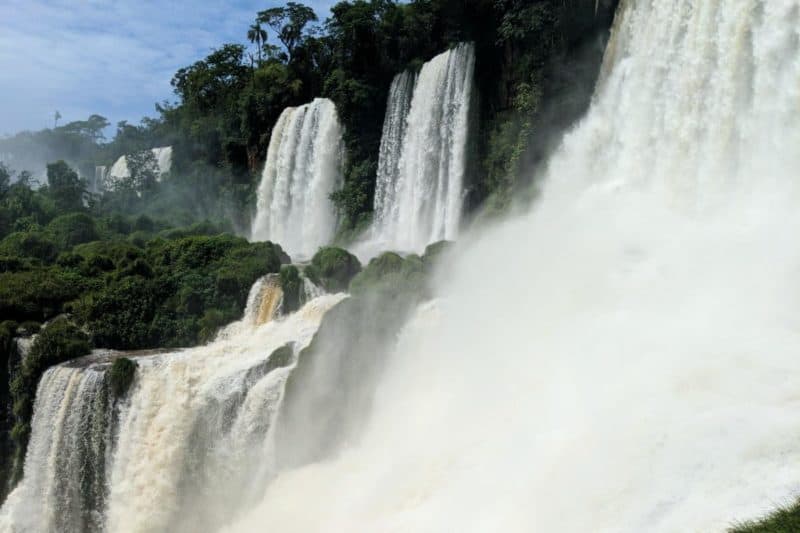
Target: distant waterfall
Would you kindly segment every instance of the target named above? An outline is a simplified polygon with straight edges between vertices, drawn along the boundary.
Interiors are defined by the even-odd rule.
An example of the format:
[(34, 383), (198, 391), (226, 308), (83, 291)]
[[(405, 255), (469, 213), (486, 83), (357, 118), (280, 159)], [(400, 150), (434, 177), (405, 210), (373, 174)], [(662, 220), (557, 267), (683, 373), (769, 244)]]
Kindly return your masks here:
[(268, 240), (279, 243), (290, 253), (306, 257), (313, 255), (319, 246), (329, 243), (335, 234), (337, 219), (330, 196), (341, 183), (342, 147), (342, 132), (334, 104), (330, 100), (317, 98), (310, 104), (284, 110), (273, 129), (268, 149), (267, 158), (258, 192), (257, 213), (252, 226), (252, 240)]
[[(131, 176), (127, 161), (127, 155), (120, 156), (106, 173), (105, 167), (98, 167), (103, 169), (103, 178), (107, 185), (111, 186), (118, 181)], [(171, 172), (172, 162), (172, 154), (173, 150), (170, 145), (165, 147), (158, 147), (151, 150), (157, 164), (157, 171), (159, 180), (165, 174)]]
[(392, 83), (383, 131), (376, 188), (374, 237), (385, 246), (405, 250), (420, 250), (433, 241), (456, 238), (461, 218), (467, 157), (474, 69), (474, 44), (463, 43), (424, 64), (418, 76), (405, 72), (398, 75)]
[[(0, 511), (0, 533), (36, 533), (44, 531), (85, 532), (213, 532), (241, 506), (260, 494), (272, 474), (271, 429), (282, 400), (284, 383), (294, 367), (298, 353), (309, 344), (325, 313), (342, 299), (344, 295), (317, 295), (296, 313), (276, 319), (282, 295), (274, 276), (266, 276), (253, 285), (244, 318), (224, 328), (213, 343), (198, 348), (154, 355), (129, 354), (139, 363), (130, 392), (116, 401), (110, 393), (106, 372), (115, 354), (97, 354), (47, 370), (38, 386), (32, 435), (26, 459), (23, 479)], [(303, 291), (307, 297), (315, 293), (313, 286)]]

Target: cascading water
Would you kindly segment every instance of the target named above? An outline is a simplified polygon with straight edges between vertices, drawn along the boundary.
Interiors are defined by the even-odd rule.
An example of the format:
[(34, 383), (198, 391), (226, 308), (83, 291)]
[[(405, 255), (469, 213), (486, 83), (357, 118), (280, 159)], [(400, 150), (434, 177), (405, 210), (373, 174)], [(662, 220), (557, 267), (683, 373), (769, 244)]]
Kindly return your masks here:
[(46, 372), (39, 383), (32, 426), (32, 437), (28, 447), (24, 483), (9, 498), (6, 507), (15, 507), (13, 527), (0, 516), (0, 528), (6, 528), (10, 531), (102, 531), (106, 492), (105, 475), (113, 445), (115, 416), (114, 405), (102, 370), (93, 367), (85, 369), (81, 360), (69, 364), (55, 367)]
[(329, 460), (285, 472), (271, 483), (260, 505), (225, 532), (251, 532), (263, 524), (280, 531), (487, 531), (630, 532), (723, 531), (737, 520), (761, 515), (800, 492), (800, 395), (796, 392), (800, 367), (800, 262), (797, 170), (800, 162), (800, 2), (749, 0), (628, 0), (621, 4), (591, 111), (551, 159), (541, 199), (533, 211), (467, 242), (440, 285), (441, 300), (408, 326), (379, 386), (370, 421), (361, 438)]
[[(296, 313), (278, 319), (282, 293), (273, 276), (266, 276), (253, 285), (244, 318), (226, 327), (210, 345), (176, 352), (144, 356), (128, 354), (138, 362), (135, 380), (129, 393), (118, 401), (110, 396), (105, 370), (109, 367), (110, 356), (95, 355), (47, 370), (37, 390), (32, 437), (27, 454), (23, 479), (0, 511), (0, 532), (31, 533), (44, 531), (193, 532), (214, 531), (255, 496), (260, 495), (273, 472), (270, 430), (280, 407), (284, 384), (295, 364), (297, 355), (311, 340), (324, 314), (343, 299), (343, 295), (317, 295)], [(312, 287), (303, 292), (312, 296)]]
[(411, 107), (413, 92), (416, 82), (416, 73), (412, 71), (405, 71), (395, 76), (390, 89), (380, 146), (374, 207), (375, 217), (375, 228), (381, 228), (392, 216), (392, 212), (398, 206), (394, 203), (398, 192), (396, 188), (399, 182), (400, 160), (407, 127), (407, 119)]
[(273, 129), (257, 198), (257, 213), (252, 226), (252, 239), (258, 241), (269, 240), (279, 243), (293, 255), (309, 257), (321, 246), (330, 242), (336, 230), (337, 220), (330, 196), (341, 183), (342, 149), (342, 132), (334, 104), (330, 100), (318, 98), (309, 104), (284, 110)]
[(467, 158), (474, 66), (474, 44), (463, 43), (425, 63), (416, 79), (411, 73), (403, 73), (397, 76), (392, 84), (383, 131), (376, 188), (374, 238), (384, 247), (420, 252), (427, 244), (444, 239), (454, 239), (458, 232), (462, 209)]

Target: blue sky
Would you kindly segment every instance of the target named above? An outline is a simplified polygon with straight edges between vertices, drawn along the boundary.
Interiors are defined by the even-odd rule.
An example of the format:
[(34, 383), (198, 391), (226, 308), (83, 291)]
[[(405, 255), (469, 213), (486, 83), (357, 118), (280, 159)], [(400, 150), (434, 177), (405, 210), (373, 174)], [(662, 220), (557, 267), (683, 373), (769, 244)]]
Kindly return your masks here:
[[(54, 110), (59, 110), (63, 117), (61, 122), (84, 119), (94, 112), (105, 116), (114, 124), (122, 119), (137, 123), (144, 115), (155, 115), (154, 102), (174, 99), (169, 81), (176, 70), (206, 56), (211, 49), (225, 42), (246, 42), (246, 32), (257, 11), (285, 3), (277, 0), (19, 0), (0, 0), (0, 18), (3, 28), (0, 32), (0, 136), (21, 130), (52, 127)], [(334, 0), (306, 0), (306, 4), (314, 7), (321, 19), (327, 17)]]

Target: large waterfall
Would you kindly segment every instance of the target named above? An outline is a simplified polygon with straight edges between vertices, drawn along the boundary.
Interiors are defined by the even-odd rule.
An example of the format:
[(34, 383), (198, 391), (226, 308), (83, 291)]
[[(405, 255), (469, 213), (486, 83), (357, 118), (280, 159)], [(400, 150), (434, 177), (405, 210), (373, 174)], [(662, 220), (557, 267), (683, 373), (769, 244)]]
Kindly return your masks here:
[[(794, 177), (800, 167), (800, 0), (622, 0), (592, 106), (549, 161), (539, 202), (529, 213), (462, 240), (455, 264), (439, 276), (436, 300), (417, 309), (380, 374), (350, 363), (347, 382), (356, 388), (379, 378), (361, 433), (347, 436), (331, 457), (308, 452), (308, 442), (323, 432), (280, 410), (301, 349), (309, 345), (325, 313), (342, 300), (343, 295), (318, 295), (293, 315), (277, 318), (283, 297), (273, 277), (255, 284), (244, 319), (227, 327), (212, 344), (188, 350), (140, 357), (132, 390), (117, 400), (108, 395), (104, 372), (112, 355), (98, 355), (47, 370), (39, 386), (24, 478), (0, 512), (0, 532), (74, 531), (251, 533), (255, 531), (310, 532), (646, 532), (723, 531), (738, 520), (757, 517), (800, 493), (800, 246), (800, 185)], [(454, 54), (472, 55), (470, 47), (460, 47), (426, 65), (417, 81), (398, 164), (401, 188), (383, 187), (382, 205), (407, 205), (381, 222), (395, 244), (415, 247), (449, 233), (458, 164), (447, 140), (467, 129), (421, 95), (436, 92)], [(334, 169), (335, 111), (323, 101), (285, 112), (273, 133), (254, 234), (280, 241), (283, 236), (305, 251), (318, 236), (304, 215), (288, 224), (305, 193), (336, 181), (317, 166)], [(274, 453), (276, 420), (293, 428), (281, 445), (315, 461), (282, 470)], [(332, 387), (313, 400), (346, 403), (348, 392)], [(310, 415), (317, 402), (293, 410), (297, 418)], [(316, 357), (329, 364), (322, 346)]]
[(243, 319), (226, 327), (210, 345), (182, 351), (150, 355), (128, 354), (139, 364), (131, 390), (123, 398), (113, 398), (106, 373), (115, 354), (97, 354), (47, 370), (37, 390), (32, 436), (26, 459), (23, 481), (9, 497), (0, 514), (0, 529), (3, 533), (72, 532), (214, 532), (252, 498), (259, 497), (273, 472), (271, 430), (280, 406), (284, 384), (296, 361), (297, 354), (309, 343), (326, 311), (342, 300), (343, 295), (322, 295), (307, 283), (303, 298), (310, 300), (295, 314), (277, 318), (283, 294), (271, 275), (254, 284)]
[(270, 485), (260, 505), (227, 532), (252, 532), (264, 524), (281, 531), (641, 532), (723, 531), (738, 520), (762, 515), (800, 492), (800, 357), (800, 262), (797, 170), (800, 166), (800, 3), (796, 0), (627, 0), (621, 4), (592, 108), (551, 159), (540, 201), (532, 212), (465, 242), (458, 261), (440, 282), (441, 300), (408, 326), (379, 386), (370, 422), (363, 436), (334, 459), (284, 473)]
[(455, 239), (461, 219), (467, 158), (474, 66), (474, 45), (463, 43), (424, 64), (418, 76), (406, 71), (396, 77), (391, 87), (383, 131), (376, 188), (374, 237), (383, 247), (419, 251), (429, 243), (444, 239)]
[(334, 104), (330, 100), (317, 98), (310, 104), (284, 110), (273, 129), (257, 198), (257, 212), (252, 228), (252, 239), (279, 242), (291, 255), (310, 256), (321, 246), (330, 242), (336, 230), (336, 215), (330, 196), (341, 183), (342, 147), (341, 128)]

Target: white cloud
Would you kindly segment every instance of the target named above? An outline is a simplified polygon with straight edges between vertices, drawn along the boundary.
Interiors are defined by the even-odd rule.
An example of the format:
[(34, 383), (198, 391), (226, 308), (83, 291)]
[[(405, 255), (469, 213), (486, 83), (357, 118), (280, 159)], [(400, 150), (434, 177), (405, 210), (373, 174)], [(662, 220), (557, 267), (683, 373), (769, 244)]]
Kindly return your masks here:
[[(0, 19), (4, 23), (0, 35), (0, 134), (51, 126), (53, 113), (58, 108), (65, 121), (82, 119), (93, 113), (103, 114), (113, 122), (121, 120), (137, 121), (144, 115), (154, 113), (155, 102), (173, 98), (170, 79), (177, 69), (205, 56), (213, 48), (225, 42), (244, 42), (247, 28), (258, 10), (284, 2), (273, 0), (238, 0), (232, 3), (209, 0), (183, 0), (168, 2), (157, 0), (3, 0), (0, 4)], [(327, 0), (308, 1), (322, 16), (334, 2)]]

